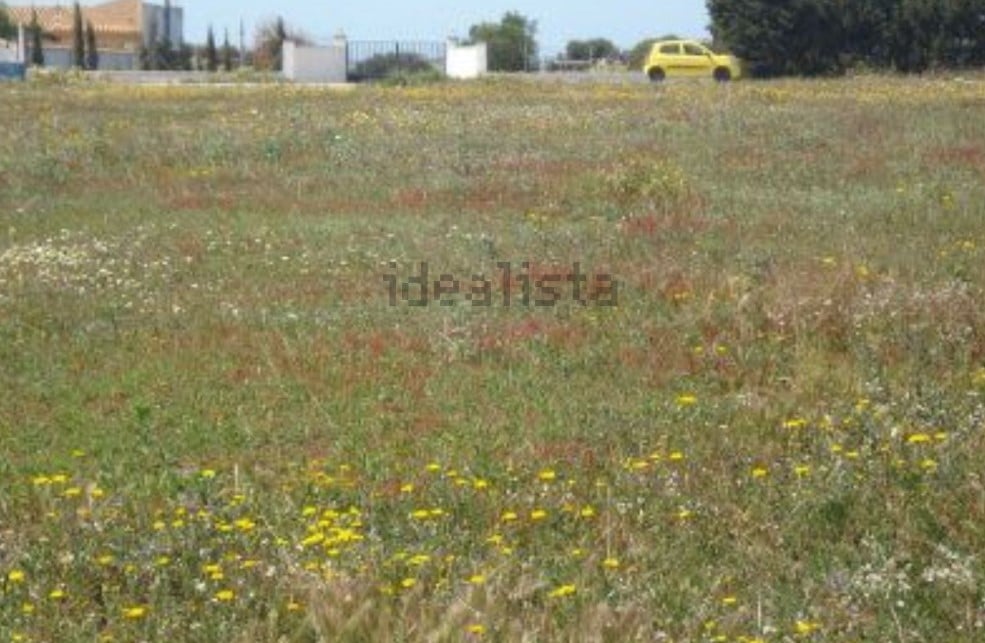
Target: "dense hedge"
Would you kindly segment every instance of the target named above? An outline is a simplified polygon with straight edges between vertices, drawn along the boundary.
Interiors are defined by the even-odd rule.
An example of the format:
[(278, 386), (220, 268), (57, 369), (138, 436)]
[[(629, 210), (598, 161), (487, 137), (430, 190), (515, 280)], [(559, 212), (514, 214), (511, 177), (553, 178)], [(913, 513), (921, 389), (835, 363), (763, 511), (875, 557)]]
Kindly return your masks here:
[(910, 72), (936, 68), (949, 68), (985, 65), (985, 0), (707, 0), (714, 35), (737, 55), (750, 62), (753, 72), (762, 75), (801, 74), (810, 75), (834, 73), (859, 65)]

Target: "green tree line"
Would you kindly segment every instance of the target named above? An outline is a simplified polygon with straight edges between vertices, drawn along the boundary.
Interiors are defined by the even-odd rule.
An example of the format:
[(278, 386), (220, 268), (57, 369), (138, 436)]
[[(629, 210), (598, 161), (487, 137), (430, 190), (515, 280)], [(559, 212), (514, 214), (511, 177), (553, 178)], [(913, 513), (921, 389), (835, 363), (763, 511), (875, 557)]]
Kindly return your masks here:
[(797, 74), (810, 75), (837, 73), (858, 65), (909, 72), (917, 72), (935, 68), (957, 68), (985, 65), (985, 0), (707, 0), (714, 37), (751, 65), (753, 73), (765, 75)]
[(7, 12), (5, 3), (0, 2), (0, 38), (5, 39), (11, 39), (17, 36), (17, 29)]

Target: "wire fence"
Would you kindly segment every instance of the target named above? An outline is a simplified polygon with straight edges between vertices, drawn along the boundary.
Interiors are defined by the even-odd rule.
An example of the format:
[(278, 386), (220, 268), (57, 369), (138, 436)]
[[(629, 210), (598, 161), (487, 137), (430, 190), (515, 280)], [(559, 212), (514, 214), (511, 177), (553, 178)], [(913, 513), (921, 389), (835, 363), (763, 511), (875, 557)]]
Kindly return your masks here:
[(378, 80), (400, 74), (425, 72), (433, 70), (444, 71), (447, 52), (446, 43), (430, 41), (349, 41), (347, 52), (347, 71), (349, 80), (354, 82)]

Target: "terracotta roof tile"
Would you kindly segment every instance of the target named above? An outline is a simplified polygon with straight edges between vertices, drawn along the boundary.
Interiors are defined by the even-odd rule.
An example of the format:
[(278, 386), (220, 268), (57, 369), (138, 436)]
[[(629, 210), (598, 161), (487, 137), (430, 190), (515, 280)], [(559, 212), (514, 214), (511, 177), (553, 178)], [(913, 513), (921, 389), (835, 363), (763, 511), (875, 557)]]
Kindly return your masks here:
[[(141, 0), (115, 0), (117, 1), (94, 6), (82, 6), (83, 21), (91, 21), (96, 33), (140, 33)], [(36, 10), (39, 22), (44, 30), (57, 33), (71, 32), (73, 25), (73, 6), (8, 6), (8, 12), (13, 22), (28, 25), (32, 19), (32, 12)]]

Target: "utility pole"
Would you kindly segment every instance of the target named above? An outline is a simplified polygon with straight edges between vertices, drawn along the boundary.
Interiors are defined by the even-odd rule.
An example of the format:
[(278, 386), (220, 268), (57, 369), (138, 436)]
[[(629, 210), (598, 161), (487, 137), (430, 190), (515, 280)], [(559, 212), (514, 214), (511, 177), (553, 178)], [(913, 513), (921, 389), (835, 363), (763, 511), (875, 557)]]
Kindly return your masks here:
[(243, 19), (241, 18), (240, 22), (239, 39), (240, 59), (239, 66), (241, 67), (245, 66), (246, 62), (245, 35), (245, 28)]

